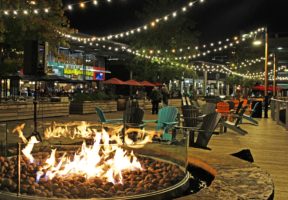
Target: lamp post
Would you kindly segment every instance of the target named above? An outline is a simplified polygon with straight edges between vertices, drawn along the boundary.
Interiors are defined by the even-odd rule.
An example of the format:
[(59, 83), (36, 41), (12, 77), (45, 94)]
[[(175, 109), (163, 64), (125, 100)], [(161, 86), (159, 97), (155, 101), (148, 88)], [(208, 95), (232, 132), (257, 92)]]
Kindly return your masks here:
[(276, 60), (276, 55), (274, 52), (273, 57), (273, 64), (274, 62), (273, 71), (273, 77), (274, 75), (273, 80), (273, 97), (275, 98), (277, 94), (276, 85), (277, 72), (276, 69), (277, 65)]
[[(265, 95), (264, 102), (264, 109), (265, 107), (264, 113), (264, 117), (267, 118), (268, 118), (268, 103), (269, 99), (268, 94), (268, 32), (267, 27), (264, 28), (265, 36), (265, 57), (264, 74), (264, 97)], [(253, 43), (254, 46), (258, 46), (262, 44), (263, 43), (259, 40), (255, 40)]]
[(268, 118), (268, 34), (267, 27), (265, 27), (265, 86), (264, 84), (265, 88), (265, 94), (264, 92), (265, 97), (264, 106), (265, 104), (264, 117), (267, 118)]

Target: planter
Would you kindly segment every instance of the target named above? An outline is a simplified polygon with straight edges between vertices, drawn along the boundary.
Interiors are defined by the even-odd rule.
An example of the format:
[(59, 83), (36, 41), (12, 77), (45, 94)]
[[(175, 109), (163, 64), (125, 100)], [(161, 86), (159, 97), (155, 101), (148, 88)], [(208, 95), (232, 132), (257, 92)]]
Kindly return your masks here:
[[(9, 103), (1, 103), (0, 106), (0, 121), (9, 121), (20, 120), (33, 119), (34, 113), (34, 107), (33, 102), (13, 102)], [(37, 110), (38, 118), (54, 117), (67, 116), (69, 115), (69, 102), (39, 102), (37, 105)]]
[(180, 99), (169, 99), (168, 104), (170, 106), (176, 107), (177, 108), (181, 108), (182, 102), (182, 100)]
[(117, 110), (120, 111), (124, 111), (126, 107), (126, 99), (118, 99), (117, 102)]
[(113, 100), (101, 100), (97, 101), (93, 101), (75, 102), (71, 102), (70, 105), (70, 114), (91, 114), (95, 113), (95, 107), (98, 107), (104, 111), (102, 112), (116, 112), (117, 110), (117, 101)]

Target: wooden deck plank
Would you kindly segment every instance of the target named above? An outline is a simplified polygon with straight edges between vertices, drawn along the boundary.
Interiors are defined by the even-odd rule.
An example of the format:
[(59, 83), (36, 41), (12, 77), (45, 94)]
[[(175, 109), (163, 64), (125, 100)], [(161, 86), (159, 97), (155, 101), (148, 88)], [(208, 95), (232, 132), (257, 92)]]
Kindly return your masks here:
[(278, 125), (270, 118), (266, 119), (262, 118), (263, 119), (258, 119), (259, 123), (259, 126), (255, 126), (247, 124), (240, 125), (242, 126), (240, 127), (248, 131), (248, 134), (244, 136), (239, 135), (229, 130), (226, 133), (218, 135), (214, 135), (211, 140), (209, 146), (213, 151), (226, 154), (230, 154), (241, 150), (242, 149), (250, 149), (256, 164), (271, 174), (272, 179), (273, 178), (275, 186), (275, 200), (281, 200), (288, 199), (288, 165), (288, 155), (287, 157), (288, 149), (288, 132), (283, 127)]

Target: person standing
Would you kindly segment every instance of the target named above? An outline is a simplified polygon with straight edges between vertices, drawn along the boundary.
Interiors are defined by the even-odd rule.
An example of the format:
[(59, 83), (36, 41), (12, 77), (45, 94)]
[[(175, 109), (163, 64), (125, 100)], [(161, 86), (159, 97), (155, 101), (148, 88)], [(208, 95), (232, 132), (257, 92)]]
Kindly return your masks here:
[(163, 104), (164, 106), (168, 106), (169, 92), (167, 87), (166, 84), (163, 84), (162, 91), (161, 89), (163, 100)]
[(162, 95), (158, 88), (156, 87), (154, 87), (151, 93), (150, 100), (151, 98), (152, 108), (152, 114), (158, 114), (159, 107), (159, 103), (160, 103), (162, 99)]

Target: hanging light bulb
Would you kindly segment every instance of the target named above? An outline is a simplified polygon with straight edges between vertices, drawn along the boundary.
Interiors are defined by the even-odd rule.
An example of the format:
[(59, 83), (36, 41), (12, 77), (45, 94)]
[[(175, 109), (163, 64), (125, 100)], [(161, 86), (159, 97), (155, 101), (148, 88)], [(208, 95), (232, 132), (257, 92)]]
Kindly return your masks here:
[(98, 5), (98, 1), (96, 0), (94, 0), (93, 3), (94, 5)]
[(73, 9), (72, 5), (68, 5), (67, 9), (68, 7), (68, 10), (73, 10)]
[(85, 8), (85, 3), (81, 2), (83, 3), (80, 3), (80, 7), (83, 8)]

